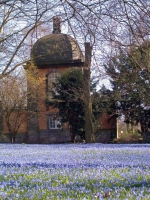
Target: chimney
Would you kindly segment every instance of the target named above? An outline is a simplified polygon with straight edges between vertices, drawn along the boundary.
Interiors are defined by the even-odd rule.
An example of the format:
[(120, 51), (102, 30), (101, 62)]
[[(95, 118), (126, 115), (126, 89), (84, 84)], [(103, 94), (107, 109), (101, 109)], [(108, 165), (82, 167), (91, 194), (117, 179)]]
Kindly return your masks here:
[(53, 17), (53, 32), (51, 33), (56, 34), (60, 34), (61, 32), (61, 18), (59, 17)]

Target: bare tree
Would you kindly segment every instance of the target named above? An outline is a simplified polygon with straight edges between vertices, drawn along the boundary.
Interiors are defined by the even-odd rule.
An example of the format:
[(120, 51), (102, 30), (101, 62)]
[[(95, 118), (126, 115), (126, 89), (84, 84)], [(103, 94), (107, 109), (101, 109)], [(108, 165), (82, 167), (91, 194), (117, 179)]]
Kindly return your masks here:
[[(35, 67), (31, 65), (30, 64), (30, 68), (26, 69), (26, 77), (21, 75), (11, 75), (7, 76), (0, 80), (1, 87), (0, 96), (1, 103), (2, 107), (3, 122), (5, 126), (5, 132), (8, 133), (11, 143), (14, 143), (16, 138), (16, 134), (20, 132), (26, 132), (27, 127), (27, 121), (33, 120), (31, 119), (38, 115), (40, 115), (41, 110), (40, 103), (36, 109), (27, 109), (30, 107), (37, 104), (37, 99), (39, 99), (37, 92), (37, 88), (39, 90), (41, 85), (44, 80), (43, 78), (39, 78)], [(40, 93), (40, 98), (45, 99), (43, 95), (41, 94)], [(34, 72), (34, 77), (33, 75)], [(27, 84), (28, 81), (28, 86)]]
[(149, 8), (150, 6), (148, 1), (138, 0), (114, 0), (99, 1), (101, 0), (89, 1), (59, 0), (51, 1), (45, 0), (41, 1), (33, 0), (24, 1), (16, 0), (2, 0), (0, 3), (0, 20), (1, 22), (0, 27), (1, 37), (0, 35), (1, 56), (0, 71), (1, 77), (9, 73), (28, 60), (30, 56), (30, 50), (33, 43), (28, 46), (27, 47), (26, 40), (30, 38), (35, 41), (41, 36), (37, 30), (40, 25), (47, 23), (51, 26), (52, 18), (55, 15), (60, 16), (64, 25), (64, 30), (78, 39), (84, 50), (84, 43), (90, 41), (93, 47), (93, 53), (97, 59), (97, 65), (101, 67), (102, 59), (107, 58), (111, 48), (118, 48), (118, 45), (129, 45), (133, 42), (133, 38), (137, 42), (144, 39), (149, 36), (150, 27), (149, 22)]

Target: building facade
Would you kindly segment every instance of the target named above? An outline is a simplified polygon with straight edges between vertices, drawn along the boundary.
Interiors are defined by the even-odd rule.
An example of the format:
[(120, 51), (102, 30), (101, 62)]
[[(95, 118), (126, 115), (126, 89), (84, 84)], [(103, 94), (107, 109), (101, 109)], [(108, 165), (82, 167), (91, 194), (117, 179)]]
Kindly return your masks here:
[[(58, 114), (58, 109), (53, 107), (51, 103), (52, 101), (52, 93), (50, 92), (52, 89), (52, 83), (55, 82), (56, 78), (61, 76), (64, 70), (77, 67), (82, 68), (84, 64), (84, 57), (80, 48), (78, 44), (71, 36), (61, 33), (61, 19), (57, 17), (53, 19), (53, 30), (52, 34), (47, 35), (39, 39), (34, 45), (31, 51), (31, 60), (37, 68), (39, 78), (44, 80), (41, 87), (38, 89), (37, 94), (38, 98), (37, 103), (34, 103), (27, 106), (28, 107), (27, 112), (29, 113), (40, 109), (40, 114), (36, 115), (24, 122), (24, 127), (17, 133), (16, 142), (35, 143), (43, 143), (47, 144), (52, 143), (58, 143), (71, 142), (71, 136), (70, 131), (68, 126), (61, 126), (61, 120)], [(96, 135), (96, 142), (107, 142), (111, 139), (112, 131), (115, 136), (116, 128), (116, 122), (114, 121), (109, 123), (109, 117), (104, 116), (102, 121), (103, 127), (104, 127), (102, 131), (98, 131)], [(3, 133), (7, 134), (8, 131), (5, 123), (5, 119), (3, 119), (3, 128), (1, 125), (1, 129), (3, 129)], [(1, 141), (6, 141), (6, 137), (1, 137)], [(28, 102), (30, 101), (30, 97), (28, 97)]]

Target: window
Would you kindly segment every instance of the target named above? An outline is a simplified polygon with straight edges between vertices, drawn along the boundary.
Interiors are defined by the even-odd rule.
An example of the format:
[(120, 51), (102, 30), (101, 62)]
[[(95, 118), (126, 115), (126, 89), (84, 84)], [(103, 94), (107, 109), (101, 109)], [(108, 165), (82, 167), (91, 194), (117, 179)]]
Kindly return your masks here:
[(48, 76), (48, 100), (52, 100), (52, 91), (51, 93), (52, 90), (55, 91), (55, 88), (53, 88), (53, 84), (56, 80), (56, 79), (60, 77), (62, 75), (57, 71), (53, 71), (55, 72), (51, 72)]
[(50, 115), (49, 118), (49, 129), (60, 129), (61, 127), (61, 117), (53, 115)]

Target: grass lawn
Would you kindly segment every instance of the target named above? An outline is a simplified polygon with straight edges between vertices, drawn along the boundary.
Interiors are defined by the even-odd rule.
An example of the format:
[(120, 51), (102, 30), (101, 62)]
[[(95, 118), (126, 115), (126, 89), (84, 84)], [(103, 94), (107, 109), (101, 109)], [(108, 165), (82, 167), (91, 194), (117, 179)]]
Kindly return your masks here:
[(73, 200), (71, 199), (77, 200), (112, 199), (116, 200), (120, 199), (127, 200), (150, 200), (150, 144), (131, 144), (127, 145), (115, 144), (78, 144), (44, 145), (8, 144), (0, 144), (0, 200)]

